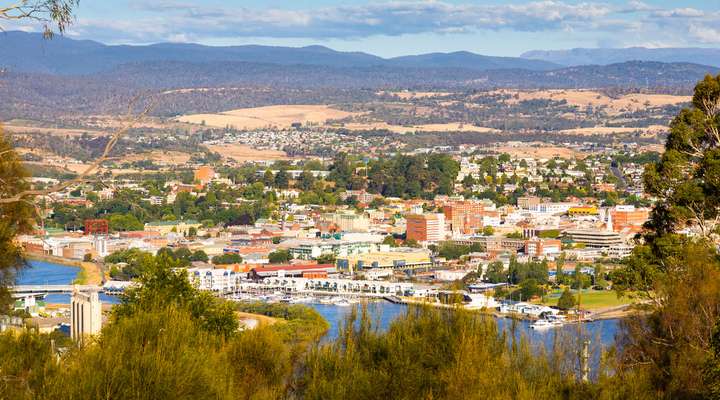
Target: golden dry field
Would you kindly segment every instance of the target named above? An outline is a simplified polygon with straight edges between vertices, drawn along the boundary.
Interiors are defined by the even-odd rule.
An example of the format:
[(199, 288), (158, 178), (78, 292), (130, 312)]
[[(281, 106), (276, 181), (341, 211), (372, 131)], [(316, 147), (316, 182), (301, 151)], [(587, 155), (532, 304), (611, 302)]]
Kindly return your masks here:
[(323, 124), (330, 119), (340, 119), (353, 115), (353, 113), (335, 109), (326, 105), (277, 105), (272, 106), (238, 109), (218, 113), (185, 115), (177, 118), (177, 121), (196, 124), (204, 124), (208, 126), (223, 128), (229, 126), (238, 129), (257, 129), (269, 127), (284, 128), (289, 128), (293, 122), (304, 123)]
[(290, 159), (285, 152), (276, 150), (265, 150), (255, 149), (249, 146), (235, 143), (231, 144), (207, 145), (210, 150), (218, 153), (225, 157), (230, 158), (238, 162), (273, 160), (286, 160)]
[(589, 106), (596, 107), (605, 107), (609, 115), (618, 114), (624, 111), (633, 111), (651, 107), (680, 104), (690, 102), (691, 96), (683, 96), (659, 94), (646, 94), (636, 93), (624, 95), (618, 98), (612, 98), (602, 93), (592, 90), (547, 90), (525, 91), (509, 90), (501, 89), (494, 93), (500, 93), (509, 94), (513, 96), (508, 102), (515, 103), (526, 100), (542, 99), (546, 99), (558, 101), (565, 100), (568, 104), (580, 107), (584, 109)]

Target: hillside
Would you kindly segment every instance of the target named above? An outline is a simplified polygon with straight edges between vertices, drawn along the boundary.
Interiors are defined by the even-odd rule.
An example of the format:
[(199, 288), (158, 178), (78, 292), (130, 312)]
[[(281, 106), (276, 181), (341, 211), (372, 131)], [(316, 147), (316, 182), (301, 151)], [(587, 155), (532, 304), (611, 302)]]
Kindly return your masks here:
[(540, 60), (566, 66), (575, 66), (596, 64), (605, 65), (636, 60), (672, 63), (693, 63), (720, 67), (720, 49), (710, 48), (654, 48), (632, 47), (630, 48), (578, 48), (566, 50), (535, 50), (523, 53), (521, 57), (534, 60)]
[(459, 67), (475, 70), (514, 68), (537, 70), (546, 70), (558, 67), (558, 65), (544, 61), (529, 60), (521, 58), (484, 56), (466, 52), (428, 54), (387, 59), (361, 52), (340, 52), (322, 46), (288, 47), (249, 45), (239, 46), (210, 46), (182, 43), (163, 43), (143, 46), (117, 45), (106, 45), (91, 41), (79, 41), (64, 37), (58, 37), (52, 40), (43, 40), (39, 34), (12, 31), (3, 34), (0, 44), (0, 66), (17, 72), (45, 73), (67, 75), (89, 74), (106, 71), (126, 63), (157, 62), (246, 62), (285, 65), (305, 65), (356, 68), (379, 66), (392, 67), (437, 68), (455, 68)]
[(229, 109), (284, 104), (327, 104), (362, 101), (373, 97), (375, 90), (400, 88), (436, 90), (449, 89), (462, 91), (501, 88), (535, 89), (620, 88), (624, 91), (640, 89), (668, 93), (685, 94), (707, 73), (717, 74), (720, 69), (696, 64), (644, 62), (631, 62), (601, 66), (570, 67), (550, 71), (506, 70), (475, 71), (467, 69), (438, 68), (358, 67), (353, 68), (303, 65), (286, 65), (233, 62), (193, 63), (183, 62), (146, 62), (120, 65), (111, 71), (81, 76), (66, 76), (7, 72), (0, 79), (0, 118), (26, 118), (54, 116), (69, 113), (121, 113), (135, 94), (145, 92), (162, 93), (155, 114), (166, 116), (223, 111)]

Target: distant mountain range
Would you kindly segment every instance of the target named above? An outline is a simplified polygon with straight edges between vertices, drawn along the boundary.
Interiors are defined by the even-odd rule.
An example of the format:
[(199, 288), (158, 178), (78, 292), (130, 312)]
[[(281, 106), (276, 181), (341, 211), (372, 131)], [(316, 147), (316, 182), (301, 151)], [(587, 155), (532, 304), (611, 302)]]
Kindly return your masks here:
[(653, 61), (669, 63), (679, 62), (700, 64), (720, 67), (720, 49), (710, 48), (654, 48), (632, 47), (630, 48), (578, 48), (567, 50), (535, 50), (523, 53), (520, 57), (528, 59), (540, 60), (565, 66), (596, 65), (605, 65), (639, 60), (644, 61)]
[(195, 44), (165, 43), (141, 46), (119, 45), (105, 45), (94, 41), (76, 40), (59, 36), (51, 40), (43, 40), (40, 34), (15, 31), (0, 34), (0, 67), (19, 72), (29, 72), (67, 75), (90, 74), (109, 70), (121, 64), (144, 62), (167, 61), (206, 63), (211, 62), (246, 62), (285, 65), (319, 65), (333, 67), (403, 67), (426, 68), (462, 68), (481, 71), (495, 69), (524, 69), (537, 71), (555, 69), (561, 66), (550, 62), (514, 57), (497, 57), (480, 55), (468, 52), (438, 53), (391, 58), (387, 59), (361, 52), (340, 52), (321, 46), (310, 46), (297, 48), (253, 45), (216, 47)]
[[(213, 47), (194, 44), (161, 44), (142, 46), (110, 46), (95, 42), (58, 37), (44, 41), (39, 34), (8, 32), (0, 35), (0, 118), (52, 117), (68, 113), (121, 113), (138, 93), (162, 92), (162, 101), (153, 114), (166, 116), (192, 112), (212, 112), (236, 108), (275, 104), (316, 104), (350, 102), (360, 99), (372, 99), (375, 91), (384, 89), (475, 90), (502, 88), (536, 89), (541, 88), (605, 88), (622, 91), (641, 89), (664, 93), (690, 93), (696, 82), (706, 74), (719, 74), (720, 68), (706, 64), (715, 62), (710, 57), (699, 63), (625, 60), (615, 63), (594, 62), (590, 65), (559, 67), (561, 52), (545, 52), (550, 61), (508, 57), (493, 57), (464, 52), (427, 54), (386, 59), (361, 52), (340, 52), (319, 46), (296, 48), (260, 46)], [(542, 57), (537, 51), (523, 56)], [(174, 90), (205, 88), (213, 90)], [(619, 54), (633, 49), (621, 49)]]

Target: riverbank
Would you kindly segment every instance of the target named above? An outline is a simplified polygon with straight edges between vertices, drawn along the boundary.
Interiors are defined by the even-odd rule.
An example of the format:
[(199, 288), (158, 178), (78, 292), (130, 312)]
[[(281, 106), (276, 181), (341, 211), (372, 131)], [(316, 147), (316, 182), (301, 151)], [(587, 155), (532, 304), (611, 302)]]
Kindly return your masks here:
[(51, 255), (25, 254), (25, 260), (39, 261), (78, 268), (81, 269), (73, 283), (85, 285), (94, 285), (101, 286), (103, 283), (103, 274), (100, 265), (96, 263), (70, 259)]
[[(599, 308), (588, 310), (583, 309), (583, 311), (588, 312), (584, 321), (591, 320), (611, 320), (625, 318), (637, 312), (633, 307), (633, 304), (622, 304), (618, 306)], [(383, 298), (391, 303), (409, 305), (427, 305), (432, 307), (447, 308), (452, 308), (463, 307), (456, 304), (445, 304), (424, 299), (402, 296), (387, 296)], [(495, 316), (498, 318), (506, 318), (531, 322), (539, 319), (531, 315), (516, 312), (508, 313), (503, 313), (495, 309), (477, 308), (465, 308), (467, 310)], [(568, 322), (576, 322), (577, 318), (570, 318)]]

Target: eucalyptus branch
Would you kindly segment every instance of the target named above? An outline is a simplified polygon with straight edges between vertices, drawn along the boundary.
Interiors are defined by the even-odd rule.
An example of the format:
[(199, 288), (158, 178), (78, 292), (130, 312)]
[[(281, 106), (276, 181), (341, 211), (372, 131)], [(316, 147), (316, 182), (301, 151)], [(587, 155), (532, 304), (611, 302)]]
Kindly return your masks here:
[(108, 157), (121, 137), (131, 129), (143, 118), (151, 111), (155, 104), (154, 100), (138, 114), (133, 117), (132, 112), (137, 99), (133, 100), (128, 108), (128, 122), (114, 133), (106, 145), (102, 154), (78, 176), (70, 180), (59, 183), (49, 188), (40, 190), (28, 190), (22, 191), (12, 196), (4, 198), (0, 198), (0, 204), (9, 204), (19, 202), (28, 197), (40, 196), (44, 196), (59, 192), (75, 184), (81, 183), (86, 181), (90, 174), (96, 171)]

